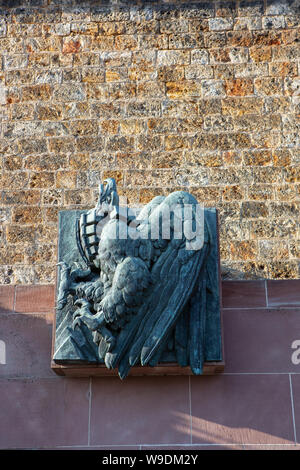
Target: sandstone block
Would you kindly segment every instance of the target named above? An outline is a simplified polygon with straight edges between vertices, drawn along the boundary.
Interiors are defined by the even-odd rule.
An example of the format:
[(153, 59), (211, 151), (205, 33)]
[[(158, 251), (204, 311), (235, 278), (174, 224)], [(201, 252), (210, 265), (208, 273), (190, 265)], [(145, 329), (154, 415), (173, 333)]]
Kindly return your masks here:
[(274, 198), (274, 188), (272, 184), (256, 184), (248, 187), (248, 199), (253, 200), (258, 200), (262, 201), (269, 200)]
[(263, 0), (258, 0), (252, 1), (246, 0), (242, 0), (239, 4), (238, 13), (239, 11), (239, 16), (258, 16), (263, 14), (264, 10), (264, 4)]
[(10, 243), (20, 243), (25, 244), (32, 243), (34, 242), (35, 234), (34, 225), (26, 226), (7, 225), (6, 230), (6, 238), (9, 244)]
[(4, 55), (3, 58), (3, 66), (4, 70), (8, 70), (24, 68), (27, 66), (28, 62), (28, 55), (26, 54), (20, 54), (18, 55)]
[(209, 2), (199, 2), (199, 3), (183, 5), (181, 11), (181, 16), (184, 18), (210, 18), (214, 16), (214, 6)]
[(262, 25), (264, 29), (283, 29), (285, 26), (285, 20), (284, 16), (266, 16), (262, 18)]
[(196, 65), (190, 65), (185, 67), (185, 78), (188, 80), (192, 80), (208, 78), (213, 78), (214, 72), (213, 66), (194, 64)]
[(11, 118), (11, 119), (16, 120), (32, 120), (34, 116), (34, 105), (30, 103), (24, 103), (20, 104), (12, 104), (10, 108)]
[(182, 33), (178, 34), (170, 34), (169, 37), (169, 49), (191, 49), (204, 47), (204, 37), (202, 33), (194, 34), (189, 34)]
[(217, 64), (213, 66), (214, 75), (215, 79), (233, 79), (235, 74), (235, 68), (233, 64)]
[(270, 76), (281, 77), (286, 77), (290, 76), (291, 77), (295, 77), (297, 74), (297, 68), (296, 63), (290, 62), (274, 62), (270, 64), (269, 65), (269, 72)]
[(31, 174), (29, 183), (29, 187), (32, 188), (50, 188), (54, 186), (54, 180), (55, 180), (53, 172), (36, 172)]
[(59, 188), (71, 188), (71, 189), (76, 187), (77, 172), (75, 171), (58, 171), (56, 174), (56, 187)]
[(81, 101), (85, 100), (85, 90), (84, 86), (76, 83), (72, 84), (65, 84), (55, 85), (54, 88), (53, 92), (53, 96), (55, 100), (64, 102), (67, 101)]
[(191, 64), (208, 64), (209, 62), (209, 55), (207, 50), (205, 49), (195, 49), (191, 51)]
[(40, 203), (41, 194), (39, 190), (30, 190), (26, 189), (24, 190), (5, 190), (2, 194), (1, 203), (5, 205), (16, 205), (20, 204), (25, 205), (34, 205)]
[(208, 24), (209, 22), (209, 29), (212, 31), (218, 31), (231, 30), (233, 27), (233, 19), (231, 18), (227, 18), (219, 17), (217, 18), (213, 18), (209, 19)]
[(286, 279), (293, 278), (297, 277), (298, 273), (298, 263), (293, 261), (288, 262), (286, 261), (273, 261), (275, 262), (268, 263), (268, 268), (269, 276), (270, 278), (279, 279)]
[(127, 113), (126, 113), (128, 117), (141, 117), (145, 116), (149, 117), (153, 116), (153, 117), (162, 115), (161, 114), (161, 102), (156, 100), (153, 100), (149, 101), (133, 101), (135, 102), (128, 103), (127, 108)]
[(39, 222), (41, 220), (42, 216), (41, 208), (37, 207), (23, 206), (20, 206), (13, 208), (12, 215), (12, 222), (22, 225), (34, 224)]
[(251, 60), (257, 63), (263, 62), (267, 62), (271, 61), (272, 55), (272, 47), (270, 46), (252, 46), (254, 47), (250, 47), (249, 52)]
[(262, 166), (271, 165), (272, 163), (272, 158), (271, 151), (267, 150), (256, 150), (252, 151), (247, 151), (243, 152), (243, 158), (245, 165), (254, 166)]
[(257, 246), (257, 242), (253, 241), (235, 241), (230, 243), (230, 249), (231, 259), (236, 260), (255, 260), (257, 257), (258, 251)]
[(152, 49), (157, 49), (159, 53), (161, 49), (167, 49), (168, 47), (168, 36), (167, 34), (163, 34), (149, 35), (140, 34), (139, 36), (138, 34), (138, 44), (136, 48), (137, 49), (147, 50)]
[(224, 114), (230, 114), (236, 116), (241, 116), (245, 114), (258, 114), (262, 113), (263, 107), (263, 99), (256, 97), (233, 97), (229, 98), (222, 99), (222, 109)]
[(51, 98), (52, 92), (52, 87), (48, 84), (42, 84), (40, 85), (36, 85), (26, 86), (22, 88), (22, 101), (47, 101)]
[(279, 95), (283, 94), (283, 83), (282, 79), (278, 78), (272, 78), (264, 78), (263, 79), (259, 78), (254, 79), (254, 84), (255, 90), (258, 95)]
[(198, 115), (198, 106), (197, 102), (193, 97), (189, 100), (170, 100), (162, 102), (162, 114), (167, 116), (174, 117), (194, 117)]
[(166, 50), (161, 50), (157, 52), (157, 64), (163, 66), (169, 66), (188, 65), (190, 62), (190, 52), (188, 51)]
[(271, 15), (281, 15), (290, 14), (292, 11), (291, 2), (287, 2), (280, 0), (276, 2), (268, 1), (266, 9), (266, 14)]
[(118, 134), (119, 130), (119, 121), (110, 119), (111, 120), (107, 120), (101, 121), (99, 129), (100, 133), (101, 131), (104, 135), (107, 134)]
[[(179, 33), (177, 32), (183, 33), (187, 33), (189, 30), (189, 24), (188, 20), (180, 19), (172, 20), (174, 19), (167, 19), (163, 20), (160, 20), (160, 32), (163, 33)], [(195, 30), (194, 28), (193, 33)], [(199, 30), (200, 32), (200, 27)]]
[[(62, 35), (67, 35), (71, 34), (67, 32), (69, 28), (72, 33), (78, 34), (85, 35), (94, 35), (99, 34), (97, 33), (102, 34), (99, 29), (98, 27), (98, 23), (94, 22), (88, 22), (85, 21), (81, 22), (75, 22), (67, 23), (63, 25), (64, 27), (60, 29), (61, 36)], [(84, 19), (86, 20), (86, 16)]]
[(103, 138), (98, 136), (96, 137), (88, 137), (82, 136), (84, 137), (78, 137), (76, 140), (76, 148), (78, 152), (86, 152), (84, 151), (93, 152), (101, 151), (104, 147), (104, 142)]
[(249, 79), (244, 79), (238, 78), (240, 79), (226, 80), (225, 85), (226, 94), (229, 96), (242, 96), (249, 95), (253, 94), (254, 88), (252, 79), (248, 78)]
[(20, 70), (11, 70), (6, 72), (5, 75), (5, 84), (8, 86), (12, 86), (28, 84), (33, 84), (35, 80), (35, 75), (33, 71), (31, 70), (26, 69), (26, 70), (22, 69)]
[(249, 201), (245, 201), (247, 202), (242, 202), (241, 209), (241, 216), (247, 218), (254, 218), (267, 217), (269, 213), (267, 205), (263, 202)]
[(192, 97), (201, 97), (201, 92), (200, 83), (196, 81), (192, 80), (187, 80), (179, 82), (166, 82), (166, 93), (169, 99), (184, 99)]
[(137, 99), (158, 98), (163, 98), (165, 95), (165, 86), (163, 82), (149, 81), (145, 82), (142, 82), (137, 84)]
[(120, 35), (115, 37), (115, 40), (114, 47), (110, 46), (107, 45), (106, 49), (113, 49), (122, 51), (127, 50), (134, 50), (138, 49), (138, 41), (136, 36), (134, 35), (129, 35), (123, 34), (125, 35)]
[(182, 67), (170, 66), (162, 66), (158, 68), (157, 76), (158, 80), (166, 82), (173, 81), (179, 81), (183, 79), (184, 77), (185, 71), (188, 70)]
[(38, 119), (41, 120), (51, 120), (55, 121), (56, 120), (60, 120), (62, 117), (63, 110), (62, 109), (62, 105), (59, 104), (47, 105), (38, 104), (36, 108), (36, 114)]
[(130, 19), (130, 12), (128, 8), (126, 7), (108, 8), (104, 6), (98, 5), (100, 6), (92, 6), (90, 10), (91, 20), (94, 21), (98, 22), (113, 21), (125, 21)]

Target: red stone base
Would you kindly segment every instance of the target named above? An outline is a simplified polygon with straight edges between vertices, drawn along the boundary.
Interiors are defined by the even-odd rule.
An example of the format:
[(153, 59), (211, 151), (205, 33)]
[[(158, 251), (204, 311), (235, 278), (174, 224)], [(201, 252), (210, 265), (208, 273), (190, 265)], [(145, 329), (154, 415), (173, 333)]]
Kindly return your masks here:
[(224, 342), (226, 365), (224, 372), (213, 376), (191, 376), (129, 377), (124, 382), (116, 377), (71, 378), (57, 376), (51, 369), (51, 347), (54, 303), (54, 286), (0, 286), (0, 448), (69, 449), (194, 449), (300, 449), (300, 401), (300, 280), (282, 281), (223, 281), (223, 302)]

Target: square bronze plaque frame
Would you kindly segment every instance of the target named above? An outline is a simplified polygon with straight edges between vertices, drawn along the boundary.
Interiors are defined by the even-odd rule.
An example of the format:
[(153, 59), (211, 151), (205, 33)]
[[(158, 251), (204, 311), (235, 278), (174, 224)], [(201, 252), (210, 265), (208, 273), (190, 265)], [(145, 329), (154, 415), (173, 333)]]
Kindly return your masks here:
[[(118, 373), (117, 369), (110, 370), (103, 364), (97, 364), (83, 361), (65, 364), (59, 363), (53, 360), (56, 331), (56, 312), (54, 317), (52, 341), (51, 368), (57, 375), (61, 376), (76, 377), (80, 378), (87, 377), (117, 377)], [(225, 366), (224, 347), (223, 324), (222, 293), (219, 248), (219, 235), (218, 212), (216, 209), (216, 222), (217, 264), (218, 277), (219, 295), (220, 317), (221, 342), (222, 360), (218, 361), (206, 361), (203, 365), (203, 375), (212, 375), (223, 372)], [(129, 376), (155, 376), (170, 375), (174, 376), (179, 375), (194, 375), (189, 367), (182, 367), (174, 362), (163, 362), (154, 367), (150, 366), (135, 366), (130, 369)], [(56, 286), (55, 299), (57, 298), (58, 282), (58, 270), (57, 268), (56, 279)], [(59, 262), (59, 255), (57, 251), (57, 259)]]

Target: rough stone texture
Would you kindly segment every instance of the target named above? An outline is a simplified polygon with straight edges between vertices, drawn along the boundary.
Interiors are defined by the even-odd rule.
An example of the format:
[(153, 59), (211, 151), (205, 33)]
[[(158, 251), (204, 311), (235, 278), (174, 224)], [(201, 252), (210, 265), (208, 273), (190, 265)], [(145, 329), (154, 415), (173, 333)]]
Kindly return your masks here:
[(95, 203), (98, 179), (110, 176), (117, 178), (120, 193), (131, 202), (145, 203), (158, 194), (166, 194), (175, 189), (186, 189), (201, 201), (220, 210), (221, 257), (223, 276), (227, 278), (299, 278), (299, 139), (300, 85), (299, 68), (300, 6), (296, 0), (253, 0), (207, 2), (161, 1), (138, 2), (87, 0), (80, 6), (77, 1), (33, 0), (0, 1), (0, 52), (2, 56), (0, 74), (0, 163), (1, 167), (0, 200), (0, 284), (53, 283), (55, 274), (55, 251), (57, 235), (57, 213), (59, 209), (91, 207)]

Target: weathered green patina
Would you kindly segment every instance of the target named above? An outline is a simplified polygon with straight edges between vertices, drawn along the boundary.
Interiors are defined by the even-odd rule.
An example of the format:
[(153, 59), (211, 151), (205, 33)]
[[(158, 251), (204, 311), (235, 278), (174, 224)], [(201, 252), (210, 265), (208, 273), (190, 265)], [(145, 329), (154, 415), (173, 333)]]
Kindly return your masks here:
[(217, 220), (216, 210), (212, 208), (200, 209), (195, 198), (187, 192), (175, 192), (166, 197), (157, 196), (137, 214), (130, 213), (120, 206), (114, 179), (109, 179), (105, 189), (101, 184), (99, 201), (95, 209), (88, 211), (61, 211), (59, 219), (59, 232), (57, 301), (54, 361), (59, 364), (82, 364), (103, 363), (109, 368), (118, 368), (119, 377), (125, 378), (133, 366), (153, 366), (164, 363), (176, 362), (183, 367), (189, 366), (194, 374), (202, 374), (204, 362), (222, 361)]

